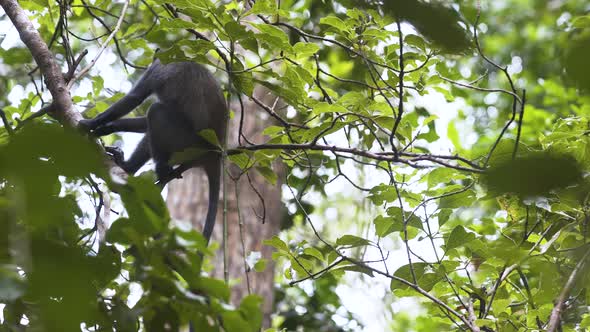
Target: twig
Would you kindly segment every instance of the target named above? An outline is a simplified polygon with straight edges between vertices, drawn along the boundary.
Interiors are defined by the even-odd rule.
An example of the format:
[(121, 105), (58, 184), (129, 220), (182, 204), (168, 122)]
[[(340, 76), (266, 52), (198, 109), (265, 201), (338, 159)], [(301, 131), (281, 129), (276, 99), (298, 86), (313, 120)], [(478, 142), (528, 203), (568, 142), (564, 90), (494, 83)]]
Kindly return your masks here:
[(522, 95), (521, 109), (520, 112), (518, 121), (517, 134), (515, 142), (515, 145), (513, 150), (512, 159), (515, 159), (517, 153), (521, 135), (523, 120), (526, 101), (526, 90), (523, 90)]
[(505, 266), (500, 273), (498, 278), (491, 292), (491, 296), (485, 311), (482, 317), (486, 319), (487, 315), (491, 309), (496, 294), (501, 284), (518, 266), (515, 264), (508, 267)]
[(129, 5), (130, 0), (126, 0), (124, 4), (122, 9), (118, 20), (115, 27), (105, 41), (100, 47), (99, 50), (95, 56), (91, 61), (89, 65), (84, 68), (76, 75), (72, 79), (68, 84), (68, 90), (72, 87), (74, 83), (87, 73), (94, 65), (115, 35), (119, 30), (124, 19), (127, 10)]
[(242, 257), (244, 265), (244, 274), (246, 279), (246, 283), (247, 289), (248, 294), (251, 294), (251, 288), (249, 275), (250, 269), (248, 265), (246, 253), (246, 247), (244, 237), (244, 224), (240, 208), (240, 196), (239, 191), (238, 181), (234, 181), (234, 190), (236, 198), (236, 206), (238, 222), (238, 226), (240, 239), (242, 250)]
[(472, 327), (472, 331), (476, 332), (480, 332), (479, 328), (476, 324), (477, 316), (474, 309), (473, 300), (474, 299), (470, 298), (467, 304), (468, 319), (471, 324)]
[(399, 17), (396, 21), (397, 28), (399, 36), (399, 53), (400, 51), (399, 60), (399, 71), (398, 106), (398, 110), (395, 122), (392, 129), (389, 139), (392, 150), (397, 154), (397, 150), (394, 144), (394, 138), (398, 127), (401, 122), (402, 117), (404, 113), (404, 86), (403, 88), (405, 71), (404, 66), (404, 54), (403, 48), (404, 44), (403, 39), (403, 35), (400, 21)]
[(343, 258), (341, 258), (324, 268), (300, 279), (294, 280), (290, 282), (289, 281), (289, 286), (293, 286), (306, 280), (312, 279), (316, 279), (319, 275), (320, 276), (329, 271), (334, 267), (343, 262), (347, 260)]
[(69, 69), (67, 75), (66, 73), (65, 78), (66, 82), (67, 82), (71, 81), (75, 73), (75, 71), (84, 57), (88, 54), (88, 50), (84, 49), (72, 64)]
[(34, 113), (30, 116), (26, 118), (19, 122), (15, 128), (15, 130), (18, 130), (28, 123), (37, 118), (44, 116), (44, 115), (54, 113), (56, 110), (56, 106), (53, 102), (48, 105), (42, 108), (38, 111)]
[(3, 109), (0, 109), (0, 117), (2, 120), (4, 124), (4, 126), (9, 135), (13, 135), (14, 132), (12, 127), (7, 118), (5, 113)]
[(485, 88), (479, 87), (466, 83), (455, 81), (444, 77), (439, 75), (440, 78), (445, 81), (452, 84), (477, 91), (495, 93), (501, 93), (509, 95), (516, 99), (519, 103), (522, 103), (521, 97), (517, 94), (511, 91), (503, 89), (495, 88)]

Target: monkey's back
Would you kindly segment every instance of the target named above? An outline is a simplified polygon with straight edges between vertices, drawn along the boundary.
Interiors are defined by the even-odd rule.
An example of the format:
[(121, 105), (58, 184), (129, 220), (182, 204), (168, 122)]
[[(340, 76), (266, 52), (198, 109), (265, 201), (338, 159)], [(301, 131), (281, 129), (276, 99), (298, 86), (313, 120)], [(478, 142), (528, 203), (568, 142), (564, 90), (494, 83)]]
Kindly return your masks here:
[(171, 106), (170, 109), (177, 110), (193, 125), (196, 134), (204, 129), (213, 129), (221, 143), (224, 139), (227, 116), (227, 108), (224, 96), (219, 84), (210, 71), (202, 65), (192, 62), (182, 62), (163, 64), (156, 59), (145, 74), (150, 77), (152, 82), (158, 82), (156, 86), (152, 87), (152, 91), (156, 94), (160, 102)]

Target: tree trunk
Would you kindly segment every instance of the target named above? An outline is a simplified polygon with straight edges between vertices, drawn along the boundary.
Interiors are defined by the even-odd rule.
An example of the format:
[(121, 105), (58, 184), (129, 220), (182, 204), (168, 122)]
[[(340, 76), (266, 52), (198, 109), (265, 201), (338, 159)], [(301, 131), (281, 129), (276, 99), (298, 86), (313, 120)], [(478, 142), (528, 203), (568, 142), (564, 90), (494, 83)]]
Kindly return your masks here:
[[(216, 223), (212, 240), (221, 244), (212, 262), (214, 266), (213, 275), (218, 278), (224, 278), (223, 250), (223, 209), (224, 199), (227, 198), (228, 252), (228, 271), (230, 280), (239, 280), (239, 283), (232, 287), (232, 303), (237, 304), (245, 296), (251, 293), (260, 295), (263, 300), (264, 327), (270, 326), (270, 315), (273, 309), (274, 291), (273, 292), (274, 266), (271, 257), (271, 248), (262, 245), (262, 241), (270, 238), (279, 232), (283, 205), (281, 201), (281, 189), (282, 177), (280, 176), (276, 185), (271, 185), (261, 176), (254, 171), (249, 171), (251, 186), (245, 173), (238, 179), (233, 179), (239, 172), (228, 171), (231, 176), (226, 176), (226, 198), (222, 188)], [(183, 173), (183, 179), (174, 180), (168, 185), (167, 204), (173, 218), (188, 221), (198, 230), (202, 230), (207, 210), (208, 196), (208, 185), (205, 173), (200, 169), (193, 169)], [(243, 132), (249, 140), (260, 140), (260, 133), (269, 120), (259, 116), (260, 112), (253, 103), (244, 103), (245, 120)], [(260, 252), (268, 262), (266, 269), (262, 272), (249, 271), (244, 259), (252, 252)], [(239, 120), (239, 105), (233, 108), (237, 114), (230, 122), (228, 147), (236, 146)], [(265, 224), (262, 223), (263, 205), (266, 213)], [(227, 161), (226, 170), (236, 168)], [(260, 200), (258, 194), (263, 197), (264, 203)]]

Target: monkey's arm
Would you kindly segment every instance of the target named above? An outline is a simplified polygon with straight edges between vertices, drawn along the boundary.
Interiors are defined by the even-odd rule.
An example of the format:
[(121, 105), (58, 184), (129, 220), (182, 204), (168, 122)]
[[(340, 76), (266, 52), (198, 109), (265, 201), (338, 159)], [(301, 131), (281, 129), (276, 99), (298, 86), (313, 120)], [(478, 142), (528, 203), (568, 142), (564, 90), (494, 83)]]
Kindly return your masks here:
[(93, 119), (89, 119), (81, 120), (79, 124), (88, 130), (93, 130), (100, 126), (113, 121), (129, 113), (143, 102), (151, 93), (143, 93), (140, 91), (134, 91), (134, 88), (131, 92), (116, 102), (104, 112)]
[(117, 132), (126, 132), (145, 133), (147, 130), (147, 119), (144, 115), (143, 117), (123, 118), (101, 125), (94, 130), (93, 133), (96, 136), (103, 136), (111, 134)]
[(82, 120), (79, 122), (79, 126), (89, 131), (95, 130), (97, 128), (120, 118), (129, 113), (142, 103), (145, 99), (151, 95), (153, 91), (154, 81), (155, 77), (152, 77), (153, 67), (150, 67), (128, 94), (113, 104), (105, 111), (97, 116), (93, 119)]

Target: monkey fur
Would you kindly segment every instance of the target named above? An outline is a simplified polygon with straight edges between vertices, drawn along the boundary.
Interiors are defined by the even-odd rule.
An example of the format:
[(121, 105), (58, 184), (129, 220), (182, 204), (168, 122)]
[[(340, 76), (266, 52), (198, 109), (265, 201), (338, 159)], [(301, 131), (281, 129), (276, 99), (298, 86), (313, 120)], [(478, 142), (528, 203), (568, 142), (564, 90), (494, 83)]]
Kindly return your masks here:
[[(214, 227), (219, 197), (221, 169), (221, 154), (218, 149), (198, 134), (204, 129), (213, 129), (220, 143), (224, 143), (227, 120), (227, 105), (221, 89), (216, 79), (204, 66), (191, 62), (181, 62), (164, 64), (156, 58), (129, 93), (93, 119), (80, 120), (79, 126), (97, 137), (117, 132), (129, 132), (146, 133), (129, 159), (125, 160), (121, 157), (116, 159), (117, 163), (127, 172), (134, 175), (150, 158), (154, 160), (156, 174), (162, 186), (172, 178), (173, 167), (169, 164), (173, 154), (191, 148), (207, 151), (189, 163), (191, 167), (203, 167), (207, 174), (209, 185), (209, 196), (208, 209), (203, 234), (208, 243)], [(159, 99), (151, 105), (145, 117), (122, 118), (138, 106), (153, 93)]]

